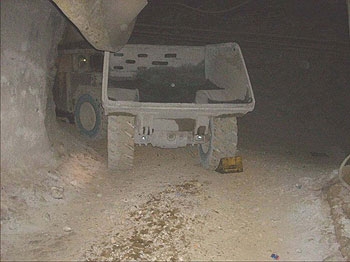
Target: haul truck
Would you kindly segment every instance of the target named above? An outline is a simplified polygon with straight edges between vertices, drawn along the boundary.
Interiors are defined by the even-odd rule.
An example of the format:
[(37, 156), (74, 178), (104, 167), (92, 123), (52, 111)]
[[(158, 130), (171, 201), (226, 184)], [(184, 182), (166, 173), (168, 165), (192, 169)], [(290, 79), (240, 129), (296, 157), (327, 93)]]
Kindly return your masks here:
[(176, 148), (190, 145), (198, 147), (202, 167), (215, 170), (221, 158), (235, 156), (237, 147), (237, 119), (254, 109), (255, 101), (252, 88), (240, 47), (236, 42), (202, 46), (126, 45), (116, 53), (81, 50), (61, 50), (59, 73), (59, 92), (57, 104), (59, 110), (74, 114), (75, 123), (82, 134), (92, 138), (97, 137), (107, 131), (108, 145), (108, 165), (109, 169), (125, 170), (133, 167), (134, 151), (135, 145), (149, 145), (164, 148)]

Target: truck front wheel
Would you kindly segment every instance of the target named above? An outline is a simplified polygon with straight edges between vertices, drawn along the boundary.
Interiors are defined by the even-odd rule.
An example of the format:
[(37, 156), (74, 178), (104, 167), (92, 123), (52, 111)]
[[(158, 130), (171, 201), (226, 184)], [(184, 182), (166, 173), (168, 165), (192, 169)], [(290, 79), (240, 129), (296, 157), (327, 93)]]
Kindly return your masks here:
[(238, 130), (237, 125), (237, 121), (236, 117), (228, 116), (230, 117), (211, 118), (209, 125), (209, 141), (199, 146), (199, 152), (201, 164), (206, 169), (214, 170), (217, 168), (221, 158), (235, 156), (236, 152), (237, 144), (237, 132)]
[(108, 116), (108, 168), (111, 170), (119, 170), (123, 171), (125, 170), (129, 170), (133, 168), (134, 150), (134, 116), (112, 116)]

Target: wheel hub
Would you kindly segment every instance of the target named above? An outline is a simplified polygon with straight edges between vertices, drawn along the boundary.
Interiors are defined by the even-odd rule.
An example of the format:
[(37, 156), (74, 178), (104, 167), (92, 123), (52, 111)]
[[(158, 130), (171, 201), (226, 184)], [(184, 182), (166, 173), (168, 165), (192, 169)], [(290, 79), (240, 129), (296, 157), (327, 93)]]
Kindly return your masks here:
[(95, 127), (96, 123), (96, 117), (94, 108), (90, 103), (86, 102), (82, 104), (80, 110), (80, 121), (83, 128), (89, 131), (90, 131)]

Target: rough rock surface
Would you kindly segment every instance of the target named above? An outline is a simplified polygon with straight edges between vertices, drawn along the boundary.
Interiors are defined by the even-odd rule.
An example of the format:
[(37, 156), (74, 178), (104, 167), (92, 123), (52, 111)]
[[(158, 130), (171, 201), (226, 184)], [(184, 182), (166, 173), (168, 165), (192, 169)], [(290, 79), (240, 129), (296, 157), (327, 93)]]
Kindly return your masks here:
[(14, 1), (6, 0), (1, 2), (1, 152), (1, 165), (3, 171), (22, 166), (28, 168), (45, 164), (53, 160), (45, 125), (45, 121), (48, 92), (53, 83), (55, 58), (57, 45), (61, 38), (65, 23), (65, 17), (48, 1), (41, 0), (29, 1)]

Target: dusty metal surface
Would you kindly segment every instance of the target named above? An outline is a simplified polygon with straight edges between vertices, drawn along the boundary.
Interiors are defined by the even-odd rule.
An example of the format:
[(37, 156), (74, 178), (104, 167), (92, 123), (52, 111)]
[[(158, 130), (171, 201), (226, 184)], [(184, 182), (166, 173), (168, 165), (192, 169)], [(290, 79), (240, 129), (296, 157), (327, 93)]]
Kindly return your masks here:
[[(169, 46), (147, 45), (127, 45), (115, 55), (111, 55), (107, 52), (105, 53), (102, 86), (102, 99), (104, 108), (106, 114), (113, 113), (127, 113), (135, 115), (144, 114), (151, 115), (155, 115), (159, 118), (169, 118), (176, 119), (187, 118), (196, 119), (201, 116), (205, 117), (229, 114), (243, 115), (253, 110), (255, 103), (254, 95), (241, 51), (238, 45), (234, 43), (226, 43), (228, 44), (210, 45), (203, 47), (189, 47)], [(236, 99), (243, 99), (246, 93), (252, 99), (247, 103), (217, 103), (213, 104), (203, 103), (148, 103), (124, 101), (112, 101), (108, 99), (107, 89), (109, 76), (128, 77), (144, 67), (148, 67), (161, 66), (162, 68), (169, 67), (177, 67), (185, 65), (197, 65), (204, 62), (206, 78), (215, 83), (221, 88), (220, 93), (208, 97), (216, 101), (232, 101)], [(122, 69), (118, 61), (120, 60), (130, 60), (129, 64), (122, 64)], [(215, 74), (220, 74), (221, 77), (225, 77), (226, 82), (215, 78)], [(222, 56), (224, 52), (231, 59), (223, 59)], [(225, 67), (224, 73), (220, 73), (215, 67), (223, 69)], [(206, 92), (210, 94), (215, 90)], [(132, 53), (132, 58), (128, 57)], [(148, 55), (144, 58), (142, 55)]]
[(122, 48), (123, 45), (127, 43), (134, 26), (136, 18), (139, 13), (147, 4), (147, 0), (130, 0), (126, 1), (120, 0), (88, 0), (84, 1), (78, 0), (53, 0), (55, 3), (62, 11), (76, 26), (82, 34), (96, 49), (115, 52)]
[[(102, 103), (105, 115), (110, 115), (124, 113), (136, 116), (134, 139), (135, 143), (144, 145), (151, 144), (156, 147), (169, 148), (183, 147), (189, 144), (201, 144), (205, 142), (205, 136), (208, 132), (209, 120), (213, 117), (227, 114), (236, 116), (244, 114), (253, 110), (255, 103), (253, 92), (243, 57), (238, 44), (232, 43), (220, 44), (194, 47), (190, 46), (133, 45), (127, 45), (117, 53), (111, 54), (105, 51), (102, 84)], [(194, 84), (197, 88), (193, 94), (193, 100), (188, 101), (189, 92), (183, 92), (186, 102), (170, 100), (143, 102), (112, 100), (107, 92), (113, 89), (109, 87), (110, 78), (125, 80), (129, 78), (131, 83), (128, 87), (136, 89), (142, 86), (134, 81), (135, 75), (138, 81), (145, 81), (150, 88), (157, 88), (163, 97), (170, 94), (172, 89), (179, 91), (176, 85), (189, 87)], [(202, 84), (198, 79), (184, 77), (188, 71), (195, 73), (200, 68), (199, 78), (203, 78), (202, 82), (210, 81), (218, 90), (201, 90)], [(181, 131), (176, 120), (191, 119), (196, 122), (187, 131)], [(224, 146), (224, 155), (219, 158), (234, 155), (235, 151), (230, 149), (228, 154)], [(206, 101), (202, 103), (196, 103), (199, 91)], [(150, 77), (145, 77), (145, 71), (154, 69)], [(232, 136), (235, 141), (238, 132), (232, 132)], [(217, 101), (209, 104), (209, 99)], [(228, 133), (224, 128), (221, 133)], [(221, 149), (221, 143), (216, 146)], [(212, 157), (210, 152), (207, 158)], [(172, 93), (173, 99), (176, 92)], [(192, 67), (198, 67), (195, 71)]]

